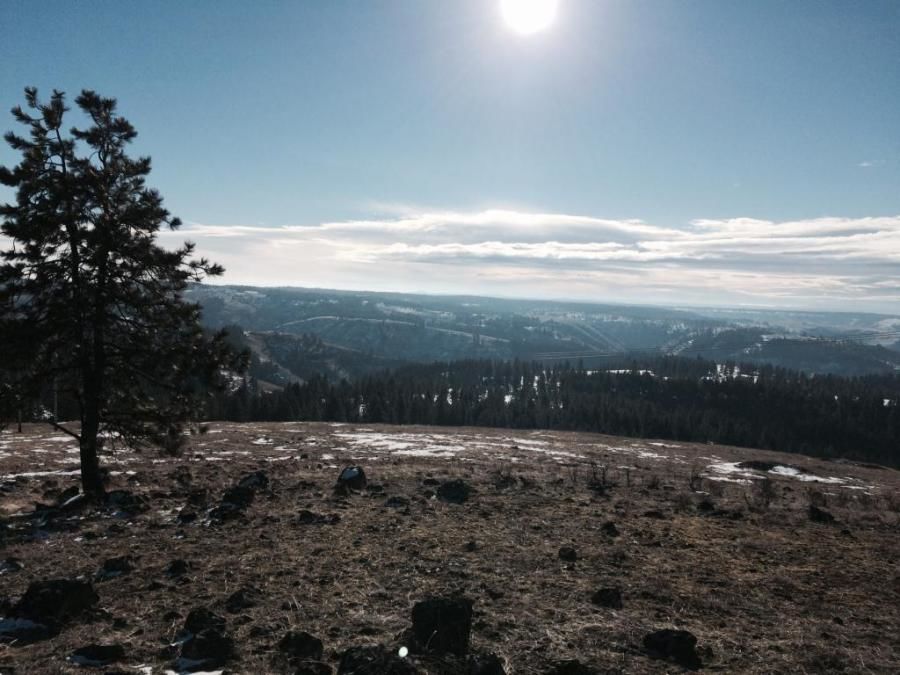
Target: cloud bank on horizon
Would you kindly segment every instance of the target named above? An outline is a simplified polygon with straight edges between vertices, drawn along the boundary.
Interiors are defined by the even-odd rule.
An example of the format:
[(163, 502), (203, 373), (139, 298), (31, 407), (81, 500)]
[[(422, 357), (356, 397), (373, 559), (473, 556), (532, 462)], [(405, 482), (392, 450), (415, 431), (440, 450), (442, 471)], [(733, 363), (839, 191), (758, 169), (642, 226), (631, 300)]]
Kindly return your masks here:
[(637, 220), (618, 220), (579, 215), (494, 209), (467, 211), (403, 208), (378, 218), (279, 226), (187, 224), (179, 231), (163, 233), (165, 241), (189, 239), (198, 244), (198, 250), (227, 267), (222, 282), (267, 286), (311, 286), (351, 289), (470, 294), (664, 304), (754, 305), (828, 310), (863, 310), (896, 313), (900, 297), (900, 215), (862, 218), (828, 217), (779, 222), (751, 218), (697, 219), (677, 229)]

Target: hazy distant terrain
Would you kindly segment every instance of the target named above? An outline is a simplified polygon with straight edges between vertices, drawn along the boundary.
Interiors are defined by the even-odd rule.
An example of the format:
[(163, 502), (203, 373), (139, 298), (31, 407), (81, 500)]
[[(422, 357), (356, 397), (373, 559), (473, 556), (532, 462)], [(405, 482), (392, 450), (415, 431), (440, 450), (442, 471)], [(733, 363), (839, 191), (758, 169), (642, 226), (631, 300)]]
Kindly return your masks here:
[[(278, 381), (309, 377), (311, 362), (318, 363), (317, 370), (331, 376), (353, 376), (398, 363), (444, 361), (475, 358), (584, 362), (587, 366), (629, 353), (670, 354), (749, 363), (767, 363), (804, 372), (852, 375), (895, 372), (900, 366), (900, 318), (886, 315), (760, 310), (691, 308), (687, 309), (470, 297), (335, 291), (314, 289), (207, 286), (194, 286), (188, 296), (204, 305), (204, 321), (211, 327), (233, 325), (253, 335), (248, 346), (263, 360), (274, 362)], [(303, 353), (310, 356), (298, 371)]]

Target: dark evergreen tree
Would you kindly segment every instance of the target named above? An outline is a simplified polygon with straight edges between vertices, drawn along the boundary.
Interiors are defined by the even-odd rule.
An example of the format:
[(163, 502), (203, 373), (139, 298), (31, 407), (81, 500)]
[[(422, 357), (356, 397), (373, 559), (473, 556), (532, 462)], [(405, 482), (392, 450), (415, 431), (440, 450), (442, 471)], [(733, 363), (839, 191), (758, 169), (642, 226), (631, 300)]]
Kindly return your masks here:
[(2, 232), (9, 240), (0, 268), (0, 331), (5, 366), (21, 376), (7, 381), (19, 399), (37, 400), (42, 387), (53, 381), (58, 391), (76, 402), (81, 425), (75, 430), (52, 418), (47, 421), (79, 440), (82, 484), (85, 493), (96, 499), (104, 493), (98, 464), (103, 439), (116, 439), (128, 444), (153, 443), (173, 452), (180, 446), (185, 425), (198, 418), (207, 386), (220, 385), (224, 368), (240, 369), (242, 359), (229, 348), (223, 334), (206, 335), (199, 325), (200, 307), (182, 300), (186, 285), (223, 272), (222, 268), (203, 259), (192, 259), (193, 244), (169, 251), (155, 243), (160, 227), (177, 228), (180, 223), (163, 208), (161, 195), (144, 184), (150, 169), (150, 158), (130, 158), (125, 150), (137, 133), (130, 123), (116, 113), (116, 101), (85, 90), (75, 101), (87, 120), (87, 127), (64, 129), (67, 110), (63, 93), (55, 91), (47, 104), (39, 101), (35, 88), (25, 90), (27, 108), (13, 108), (14, 118), (28, 129), (27, 137), (7, 132), (5, 139), (22, 157), (14, 168), (0, 167), (0, 182), (17, 190), (15, 203), (1, 205)]

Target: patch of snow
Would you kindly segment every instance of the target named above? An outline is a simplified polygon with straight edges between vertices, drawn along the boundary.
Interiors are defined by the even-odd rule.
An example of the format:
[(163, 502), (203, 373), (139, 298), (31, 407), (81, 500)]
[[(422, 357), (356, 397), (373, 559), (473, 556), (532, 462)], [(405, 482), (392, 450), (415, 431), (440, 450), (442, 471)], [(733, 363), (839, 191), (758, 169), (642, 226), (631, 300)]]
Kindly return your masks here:
[(76, 469), (74, 470), (63, 470), (41, 471), (24, 472), (2, 475), (0, 478), (5, 480), (10, 479), (14, 479), (18, 477), (37, 477), (59, 475), (59, 476), (66, 475), (80, 475), (80, 469)]
[(251, 442), (254, 445), (269, 445), (273, 443), (274, 442), (270, 439), (266, 437), (261, 437)]
[(811, 474), (802, 472), (792, 467), (780, 465), (776, 465), (767, 473), (793, 478), (805, 482), (816, 482), (832, 484), (841, 484), (845, 482), (843, 479), (834, 477), (821, 477)]

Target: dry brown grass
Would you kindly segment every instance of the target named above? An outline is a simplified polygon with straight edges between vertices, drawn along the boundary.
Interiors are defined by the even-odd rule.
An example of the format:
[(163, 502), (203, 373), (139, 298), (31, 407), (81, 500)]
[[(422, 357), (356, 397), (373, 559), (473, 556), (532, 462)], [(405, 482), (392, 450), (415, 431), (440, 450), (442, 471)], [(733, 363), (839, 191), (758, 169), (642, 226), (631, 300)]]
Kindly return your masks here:
[[(7, 541), (2, 556), (22, 559), (25, 569), (0, 577), (3, 593), (14, 598), (34, 579), (93, 575), (107, 557), (130, 554), (138, 569), (122, 578), (96, 584), (104, 614), (69, 627), (55, 639), (25, 647), (0, 648), (0, 672), (68, 672), (65, 655), (88, 642), (120, 642), (127, 648), (129, 666), (152, 665), (157, 672), (172, 659), (166, 648), (192, 607), (204, 605), (225, 616), (240, 653), (234, 672), (272, 672), (273, 646), (287, 629), (306, 630), (323, 640), (330, 663), (348, 646), (378, 642), (399, 647), (414, 603), (428, 595), (461, 592), (475, 601), (474, 649), (502, 656), (510, 673), (539, 674), (555, 661), (573, 657), (603, 670), (656, 673), (678, 668), (646, 657), (640, 643), (645, 632), (671, 626), (694, 632), (705, 666), (723, 672), (900, 672), (899, 509), (884, 508), (897, 501), (899, 473), (731, 448), (683, 445), (657, 452), (661, 458), (633, 457), (610, 448), (645, 447), (641, 442), (582, 434), (533, 434), (501, 430), (378, 428), (379, 433), (435, 434), (465, 446), (478, 436), (512, 448), (511, 436), (547, 441), (549, 448), (581, 456), (556, 456), (524, 447), (504, 453), (475, 447), (452, 458), (400, 456), (334, 435), (352, 428), (297, 423), (264, 425), (212, 425), (225, 433), (201, 437), (183, 458), (158, 462), (154, 455), (120, 453), (121, 468), (138, 472), (130, 484), (123, 473), (113, 483), (150, 497), (152, 509), (128, 522), (89, 512), (74, 532), (51, 532), (40, 541)], [(224, 489), (248, 471), (266, 469), (271, 481), (271, 495), (259, 495), (242, 520), (216, 526), (175, 524), (174, 516), (186, 503), (189, 488), (176, 485), (175, 470), (189, 473), (191, 486), (208, 488), (211, 507)], [(871, 492), (818, 484), (813, 498), (805, 483), (774, 476), (767, 487), (717, 482), (697, 474), (712, 452), (722, 461), (757, 459), (791, 462), (823, 476), (853, 476)], [(17, 483), (1, 495), (4, 513), (13, 512), (74, 479), (37, 477)], [(331, 491), (339, 465), (359, 462), (383, 490), (336, 498)], [(476, 490), (467, 504), (449, 504), (427, 497), (428, 478), (465, 478)], [(52, 468), (52, 456), (28, 454), (24, 440), (12, 456), (0, 458), (0, 475), (35, 469), (36, 457)], [(261, 589), (264, 601), (239, 615), (226, 614), (222, 602), (245, 584)], [(621, 587), (625, 608), (613, 611), (591, 605), (591, 593), (604, 585)], [(838, 521), (836, 526), (808, 522), (809, 499), (823, 499)], [(300, 509), (341, 516), (335, 525), (299, 525), (294, 521)], [(184, 582), (167, 579), (161, 570), (175, 557), (193, 565)], [(394, 495), (410, 498), (409, 513), (382, 505)], [(556, 557), (560, 546), (576, 547), (579, 561), (567, 564)], [(696, 506), (706, 496), (719, 511), (705, 514)], [(600, 528), (613, 521), (621, 534), (611, 537)], [(45, 429), (28, 428), (35, 448)], [(251, 443), (265, 433), (271, 444)], [(747, 508), (765, 497), (766, 508)], [(288, 454), (296, 459), (266, 461)]]

